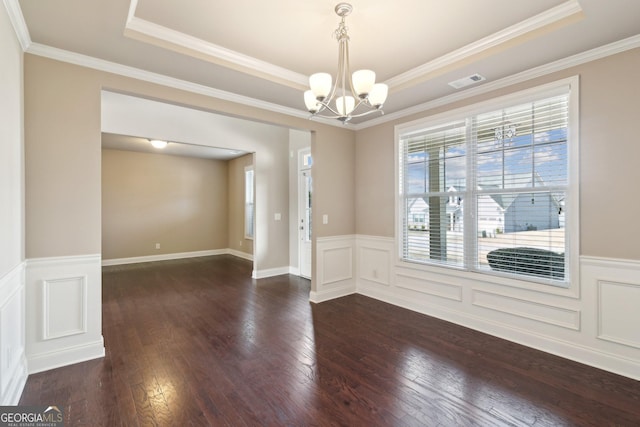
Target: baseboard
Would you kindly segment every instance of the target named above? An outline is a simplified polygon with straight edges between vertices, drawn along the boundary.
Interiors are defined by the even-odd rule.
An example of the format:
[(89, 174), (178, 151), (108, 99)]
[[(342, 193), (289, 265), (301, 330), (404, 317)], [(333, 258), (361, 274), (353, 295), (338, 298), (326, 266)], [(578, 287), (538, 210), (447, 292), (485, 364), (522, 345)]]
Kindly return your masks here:
[(290, 274), (290, 266), (282, 267), (260, 270), (253, 270), (252, 275), (252, 279), (259, 279), (288, 274)]
[(294, 267), (290, 266), (289, 269), (289, 274), (297, 276), (300, 276), (300, 269), (298, 267)]
[(199, 257), (228, 254), (230, 249), (217, 249), (215, 250), (196, 251), (190, 252), (174, 253), (155, 255), (135, 257), (111, 259), (102, 259), (102, 266), (108, 266), (130, 264), (161, 261)]
[(101, 339), (98, 341), (73, 347), (68, 347), (63, 349), (40, 354), (32, 355), (28, 355), (28, 373), (32, 374), (86, 361), (104, 357), (105, 355), (105, 349), (103, 340)]
[(346, 286), (319, 292), (311, 291), (309, 299), (311, 303), (320, 303), (331, 300), (346, 296), (357, 293), (355, 286)]
[(226, 249), (226, 254), (232, 255), (237, 257), (251, 261), (253, 261), (253, 255), (245, 252), (240, 251), (233, 249)]
[[(223, 255), (227, 254), (251, 261), (253, 261), (253, 255), (233, 249), (228, 248), (221, 249), (180, 253), (176, 253), (148, 256), (112, 259), (102, 260), (102, 266), (109, 266), (129, 264), (161, 261), (190, 258), (208, 256)], [(287, 274), (299, 275), (299, 269), (287, 266), (268, 269), (256, 270), (252, 271), (252, 278), (259, 279)]]

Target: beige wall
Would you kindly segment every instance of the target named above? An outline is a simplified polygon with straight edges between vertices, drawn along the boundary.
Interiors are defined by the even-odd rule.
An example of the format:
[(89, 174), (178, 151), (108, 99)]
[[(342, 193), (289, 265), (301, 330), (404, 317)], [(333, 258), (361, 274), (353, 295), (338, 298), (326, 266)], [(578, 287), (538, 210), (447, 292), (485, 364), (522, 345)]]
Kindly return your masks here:
[[(355, 233), (354, 174), (355, 132), (343, 128), (325, 125), (316, 121), (288, 116), (163, 86), (27, 54), (24, 58), (25, 101), (26, 189), (27, 206), (26, 227), (27, 257), (44, 257), (101, 253), (101, 232), (100, 167), (101, 159), (100, 136), (101, 132), (100, 115), (101, 89), (107, 89), (192, 107), (205, 111), (216, 112), (313, 132), (313, 153), (318, 169), (314, 170), (315, 192), (314, 230), (317, 237)], [(256, 166), (283, 171), (270, 181), (268, 185), (283, 185), (283, 220), (275, 227), (282, 226), (286, 242), (281, 250), (269, 252), (260, 268), (281, 267), (288, 262), (288, 202), (287, 143), (282, 146), (283, 158), (275, 163), (273, 158), (256, 156)], [(329, 224), (321, 225), (322, 212), (330, 216)], [(263, 202), (267, 208), (274, 203), (265, 194)], [(285, 256), (284, 264), (272, 260), (272, 257)], [(258, 175), (257, 180), (265, 178)], [(268, 245), (268, 233), (265, 238)]]
[(286, 182), (288, 171), (287, 151), (289, 132), (287, 128), (238, 118), (225, 116), (169, 103), (156, 101), (103, 90), (101, 107), (102, 129), (106, 132), (128, 135), (143, 136), (152, 135), (157, 138), (255, 153), (255, 195), (256, 199), (254, 251), (254, 268), (256, 277), (270, 273), (263, 270), (288, 268), (288, 231), (285, 225), (288, 218), (282, 215), (280, 220), (273, 220), (275, 213), (287, 212), (288, 196)]
[[(320, 142), (318, 133), (314, 133), (312, 137), (313, 177), (313, 201), (314, 205), (313, 218), (315, 238), (322, 237), (354, 234), (356, 220), (355, 211), (355, 146), (352, 142), (356, 135), (354, 131), (342, 132), (336, 131), (331, 138)], [(322, 218), (324, 214), (328, 215), (328, 224), (322, 224)]]
[[(390, 236), (394, 234), (393, 126), (398, 124), (550, 81), (577, 74), (581, 75), (581, 254), (640, 260), (640, 247), (627, 237), (640, 234), (640, 223), (633, 218), (639, 202), (628, 194), (634, 194), (633, 183), (639, 181), (639, 169), (630, 164), (639, 154), (640, 146), (633, 143), (635, 101), (632, 88), (637, 88), (636, 73), (640, 56), (637, 49), (477, 97), (393, 122), (355, 132), (257, 109), (30, 55), (25, 55), (25, 109), (27, 228), (27, 257), (58, 256), (100, 252), (100, 126), (99, 119), (100, 89), (104, 87), (198, 107), (313, 131), (315, 202), (314, 218), (316, 237), (351, 234)], [(625, 200), (624, 206), (614, 203), (602, 203), (603, 194), (610, 200)], [(329, 215), (329, 224), (321, 225), (322, 214)], [(614, 222), (626, 227), (601, 226)]]
[(241, 157), (228, 161), (228, 229), (227, 233), (228, 237), (228, 248), (249, 254), (253, 254), (253, 239), (245, 239), (245, 232), (244, 222), (245, 194), (245, 167), (253, 165), (253, 154), (248, 154)]
[(0, 278), (22, 262), (24, 258), (23, 230), (24, 232), (23, 201), (24, 190), (23, 183), (23, 94), (22, 74), (23, 70), (23, 54), (7, 15), (5, 8), (0, 7), (0, 189)]
[(400, 124), (502, 95), (575, 75), (580, 75), (580, 205), (581, 255), (640, 260), (640, 222), (637, 217), (640, 210), (637, 185), (640, 181), (640, 169), (637, 164), (640, 154), (637, 133), (638, 104), (637, 95), (640, 91), (637, 72), (640, 67), (640, 49), (636, 49), (507, 88), (370, 128), (358, 132), (356, 138), (356, 230), (358, 234), (394, 237), (394, 126)]
[[(228, 204), (227, 175), (227, 161), (213, 160), (156, 154), (102, 149), (102, 259), (112, 259), (222, 249), (227, 248), (227, 208)], [(160, 243), (160, 249), (155, 248), (156, 243)]]
[(101, 160), (100, 106), (100, 81), (96, 72), (76, 72), (80, 69), (72, 65), (59, 63), (52, 67), (34, 66), (33, 56), (26, 54), (24, 60), (25, 177), (26, 229), (26, 258), (95, 254), (99, 254), (101, 250), (100, 164)]

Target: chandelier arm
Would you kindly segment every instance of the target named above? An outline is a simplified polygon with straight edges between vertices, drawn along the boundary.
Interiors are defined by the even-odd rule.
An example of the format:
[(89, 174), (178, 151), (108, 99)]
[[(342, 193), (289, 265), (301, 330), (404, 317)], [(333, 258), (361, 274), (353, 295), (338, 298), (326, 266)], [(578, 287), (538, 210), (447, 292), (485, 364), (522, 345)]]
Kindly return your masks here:
[[(346, 66), (345, 70), (348, 76), (349, 85), (350, 87), (351, 93), (355, 100), (356, 99), (360, 99), (353, 86), (353, 80), (352, 75), (350, 69), (350, 64), (349, 41), (348, 36), (346, 42), (345, 40), (346, 60)], [(360, 105), (361, 103), (357, 104)]]
[(373, 109), (362, 113), (354, 115), (351, 115), (348, 117), (353, 118), (357, 118), (369, 115), (375, 113), (379, 112), (382, 115), (384, 115), (384, 111), (381, 109)]
[(338, 67), (338, 74), (336, 75), (336, 79), (333, 83), (331, 90), (328, 96), (325, 98), (324, 102), (320, 102), (323, 104), (328, 108), (328, 104), (332, 101), (336, 94), (337, 89), (339, 80), (339, 74), (341, 59), (340, 51), (339, 50)]
[(337, 117), (333, 117), (331, 118), (345, 117), (342, 115), (340, 115), (340, 113), (332, 108), (329, 104), (323, 101), (321, 103), (319, 100), (318, 104), (322, 105), (323, 107), (313, 114), (314, 116), (318, 115), (321, 117), (328, 117), (318, 114), (325, 110), (328, 110), (332, 112)]

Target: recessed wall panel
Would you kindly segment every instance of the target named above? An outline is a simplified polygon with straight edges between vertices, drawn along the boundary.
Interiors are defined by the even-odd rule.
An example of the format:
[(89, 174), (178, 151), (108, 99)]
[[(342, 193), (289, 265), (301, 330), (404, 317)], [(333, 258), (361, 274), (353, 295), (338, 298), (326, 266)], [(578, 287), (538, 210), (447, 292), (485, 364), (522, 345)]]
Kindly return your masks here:
[(348, 247), (341, 247), (326, 249), (324, 250), (323, 275), (323, 280), (321, 284), (323, 286), (343, 281), (352, 279), (353, 275), (352, 248), (351, 246)]
[(598, 323), (599, 325), (598, 338), (637, 348), (640, 348), (640, 284), (624, 283), (604, 281), (598, 281)]
[(86, 333), (86, 289), (87, 279), (85, 275), (78, 277), (62, 278), (43, 281), (43, 311), (44, 315), (43, 338), (45, 340)]

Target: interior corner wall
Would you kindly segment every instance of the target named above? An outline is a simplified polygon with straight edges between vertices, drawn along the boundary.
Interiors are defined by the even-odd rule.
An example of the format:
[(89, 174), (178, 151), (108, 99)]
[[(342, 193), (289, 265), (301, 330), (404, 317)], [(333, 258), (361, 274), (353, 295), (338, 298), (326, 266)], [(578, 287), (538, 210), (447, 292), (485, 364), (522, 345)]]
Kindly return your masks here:
[(228, 161), (228, 225), (227, 229), (228, 243), (228, 247), (233, 253), (248, 258), (253, 258), (253, 239), (247, 239), (245, 236), (245, 167), (254, 165), (254, 154), (250, 153), (238, 158), (233, 159)]
[(227, 162), (223, 160), (214, 160), (161, 154), (102, 149), (102, 259), (107, 260), (222, 250), (227, 248), (228, 197), (227, 172)]
[(0, 251), (0, 405), (17, 405), (27, 377), (27, 363), (25, 353), (25, 317), (24, 192), (23, 123), (23, 53), (15, 34), (5, 8), (0, 5), (0, 78)]

